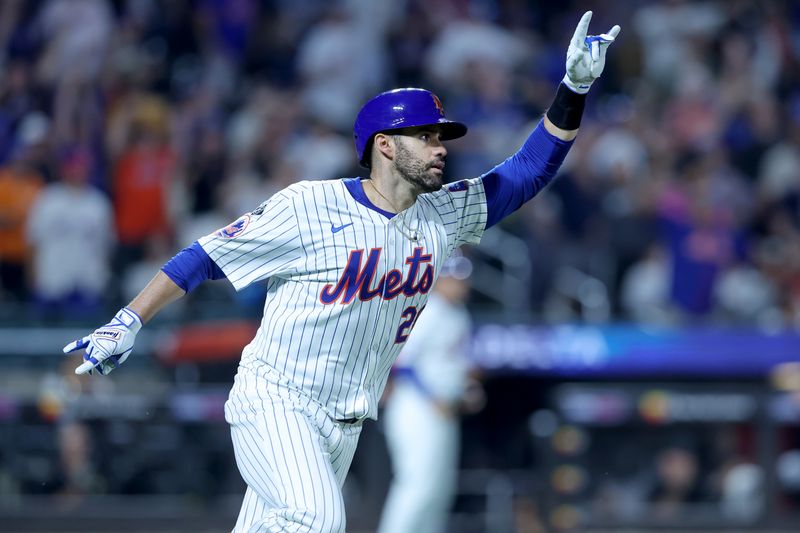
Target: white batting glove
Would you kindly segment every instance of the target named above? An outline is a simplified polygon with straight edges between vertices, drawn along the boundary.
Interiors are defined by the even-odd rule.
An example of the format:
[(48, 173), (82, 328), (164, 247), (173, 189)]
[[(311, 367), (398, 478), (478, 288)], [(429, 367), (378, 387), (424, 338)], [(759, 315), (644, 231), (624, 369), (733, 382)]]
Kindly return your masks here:
[(592, 15), (592, 11), (587, 11), (580, 20), (569, 45), (566, 61), (566, 73), (562, 81), (572, 91), (579, 94), (584, 94), (588, 92), (591, 85), (601, 74), (604, 68), (607, 48), (616, 38), (620, 31), (620, 25), (615, 25), (606, 33), (598, 35), (587, 35), (589, 25)]
[(86, 348), (83, 356), (84, 362), (76, 368), (75, 374), (91, 374), (96, 371), (105, 376), (125, 362), (132, 350), (136, 335), (142, 326), (142, 321), (136, 313), (126, 307), (120, 310), (109, 323), (97, 329), (91, 334), (83, 338), (70, 343), (63, 348), (64, 354)]

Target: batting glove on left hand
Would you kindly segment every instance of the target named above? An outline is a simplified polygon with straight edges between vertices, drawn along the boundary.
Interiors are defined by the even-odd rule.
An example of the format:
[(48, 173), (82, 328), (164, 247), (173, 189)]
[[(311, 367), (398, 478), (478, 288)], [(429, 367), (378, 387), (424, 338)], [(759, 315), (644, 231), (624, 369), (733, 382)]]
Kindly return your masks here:
[(584, 94), (588, 92), (591, 85), (601, 74), (604, 68), (607, 48), (613, 43), (620, 31), (620, 25), (615, 25), (606, 33), (598, 35), (587, 35), (589, 24), (592, 17), (592, 11), (587, 11), (582, 17), (570, 42), (567, 54), (566, 65), (566, 74), (563, 79), (563, 83), (575, 93)]
[(70, 343), (63, 348), (64, 354), (86, 348), (83, 356), (84, 362), (76, 368), (75, 373), (81, 374), (97, 372), (106, 375), (121, 365), (128, 357), (132, 350), (136, 335), (142, 326), (142, 321), (136, 313), (126, 307), (121, 309), (109, 323), (97, 329), (91, 334), (83, 338)]

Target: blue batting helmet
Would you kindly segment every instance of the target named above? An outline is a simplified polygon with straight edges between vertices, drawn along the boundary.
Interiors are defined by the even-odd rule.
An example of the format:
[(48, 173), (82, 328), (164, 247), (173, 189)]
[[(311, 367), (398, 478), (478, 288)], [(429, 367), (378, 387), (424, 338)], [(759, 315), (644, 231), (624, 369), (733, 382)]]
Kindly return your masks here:
[(370, 148), (375, 134), (404, 128), (433, 125), (439, 125), (441, 132), (441, 140), (448, 140), (461, 137), (466, 134), (467, 128), (464, 124), (449, 120), (445, 116), (441, 102), (436, 95), (427, 90), (418, 88), (403, 88), (384, 92), (372, 98), (359, 111), (354, 124), (354, 137), (359, 163), (366, 168), (370, 168)]

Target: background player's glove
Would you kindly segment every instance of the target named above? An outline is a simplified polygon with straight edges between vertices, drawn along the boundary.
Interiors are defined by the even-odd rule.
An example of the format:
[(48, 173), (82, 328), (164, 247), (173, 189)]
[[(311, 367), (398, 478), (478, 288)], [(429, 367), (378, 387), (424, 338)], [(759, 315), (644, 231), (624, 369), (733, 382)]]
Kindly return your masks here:
[(142, 326), (142, 321), (136, 313), (126, 307), (121, 309), (109, 323), (97, 329), (91, 334), (81, 339), (71, 342), (63, 348), (64, 354), (86, 348), (83, 356), (84, 362), (76, 368), (75, 373), (79, 374), (92, 373), (96, 371), (104, 375), (108, 374), (123, 363), (131, 353), (136, 335)]
[(587, 93), (593, 81), (600, 76), (604, 68), (607, 48), (615, 39), (620, 31), (620, 25), (615, 25), (606, 33), (598, 35), (587, 35), (589, 24), (592, 17), (592, 11), (587, 11), (582, 17), (578, 24), (569, 46), (566, 61), (566, 74), (563, 79), (563, 83), (575, 93), (583, 94)]

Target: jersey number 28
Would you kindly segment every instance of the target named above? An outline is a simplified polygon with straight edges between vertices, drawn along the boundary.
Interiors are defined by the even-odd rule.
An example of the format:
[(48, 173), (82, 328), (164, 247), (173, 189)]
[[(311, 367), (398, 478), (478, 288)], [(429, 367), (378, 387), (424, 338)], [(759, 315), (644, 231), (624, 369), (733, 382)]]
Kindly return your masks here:
[(395, 338), (395, 343), (404, 343), (407, 339), (418, 319), (425, 307), (424, 305), (419, 309), (415, 306), (409, 306), (401, 313), (401, 317), (403, 320), (398, 327)]

